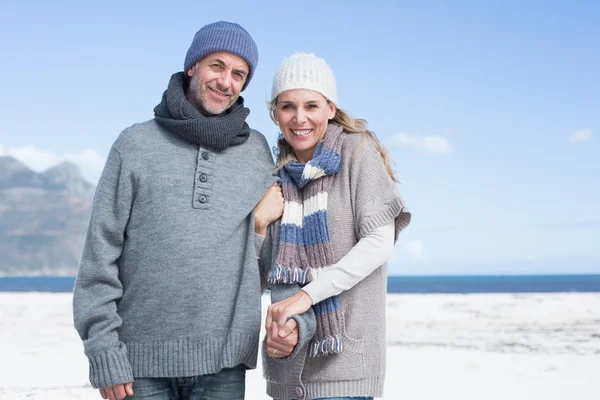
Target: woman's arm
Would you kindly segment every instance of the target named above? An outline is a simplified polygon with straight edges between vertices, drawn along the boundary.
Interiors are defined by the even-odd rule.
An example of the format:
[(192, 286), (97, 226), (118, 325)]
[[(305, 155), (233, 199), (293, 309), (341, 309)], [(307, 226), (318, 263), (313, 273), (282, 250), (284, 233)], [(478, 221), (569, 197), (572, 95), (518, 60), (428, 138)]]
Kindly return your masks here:
[(311, 297), (313, 304), (350, 289), (372, 273), (376, 269), (386, 263), (392, 256), (394, 252), (394, 220), (374, 230), (361, 240), (337, 263), (323, 270), (318, 277), (302, 289)]
[(325, 269), (310, 283), (289, 298), (271, 305), (268, 310), (267, 317), (267, 326), (273, 320), (280, 325), (286, 321), (291, 315), (300, 314), (311, 308), (312, 305), (325, 299), (350, 289), (390, 259), (394, 251), (394, 236), (395, 232), (394, 221), (392, 220), (386, 224), (373, 230), (363, 238), (337, 263)]

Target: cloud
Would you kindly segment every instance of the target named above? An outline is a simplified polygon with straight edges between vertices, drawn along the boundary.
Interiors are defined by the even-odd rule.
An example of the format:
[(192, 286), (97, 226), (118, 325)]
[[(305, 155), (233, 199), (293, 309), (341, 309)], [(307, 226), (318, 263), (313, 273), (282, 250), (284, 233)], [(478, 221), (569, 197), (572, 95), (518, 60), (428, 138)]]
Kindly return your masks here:
[(70, 161), (84, 169), (87, 169), (91, 171), (101, 173), (105, 164), (105, 158), (103, 157), (93, 149), (86, 148), (76, 153), (66, 153), (64, 157), (66, 160)]
[(34, 171), (41, 172), (64, 161), (68, 161), (73, 163), (81, 168), (85, 175), (96, 176), (102, 171), (106, 159), (93, 149), (86, 148), (76, 152), (57, 153), (41, 149), (31, 145), (21, 146), (10, 149), (6, 149), (0, 143), (0, 155), (9, 155), (22, 162)]
[(571, 135), (569, 139), (569, 143), (573, 144), (577, 144), (584, 143), (590, 140), (592, 136), (592, 130), (588, 128), (589, 129), (581, 129), (577, 130)]
[(398, 133), (391, 137), (392, 145), (406, 146), (416, 148), (416, 149), (437, 154), (449, 154), (453, 152), (453, 147), (445, 137), (441, 136), (433, 136), (431, 135), (422, 137), (415, 135), (404, 133)]

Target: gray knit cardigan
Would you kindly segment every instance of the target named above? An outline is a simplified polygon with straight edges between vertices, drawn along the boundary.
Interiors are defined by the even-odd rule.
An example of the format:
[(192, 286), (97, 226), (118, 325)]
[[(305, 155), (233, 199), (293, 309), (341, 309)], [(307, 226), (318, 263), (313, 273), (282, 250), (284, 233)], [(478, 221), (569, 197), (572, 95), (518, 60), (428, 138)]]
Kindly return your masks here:
[[(300, 341), (293, 354), (285, 359), (273, 359), (266, 354), (264, 344), (262, 353), (264, 373), (267, 383), (267, 393), (274, 398), (283, 400), (334, 397), (382, 396), (384, 383), (386, 355), (386, 328), (385, 319), (387, 276), (387, 265), (382, 265), (354, 287), (340, 294), (339, 298), (343, 314), (343, 353), (315, 358), (307, 356), (307, 345), (315, 329), (310, 310), (300, 318), (296, 318), (299, 323)], [(345, 140), (341, 152), (341, 165), (328, 196), (329, 230), (335, 262), (339, 261), (358, 241), (375, 229), (395, 219), (395, 241), (401, 231), (410, 223), (411, 215), (397, 190), (397, 186), (390, 178), (370, 137), (358, 134), (349, 134)], [(279, 238), (279, 225), (273, 225), (260, 256), (268, 259), (264, 265), (269, 266), (274, 262)], [(299, 290), (299, 286), (271, 285), (271, 302), (279, 301)]]

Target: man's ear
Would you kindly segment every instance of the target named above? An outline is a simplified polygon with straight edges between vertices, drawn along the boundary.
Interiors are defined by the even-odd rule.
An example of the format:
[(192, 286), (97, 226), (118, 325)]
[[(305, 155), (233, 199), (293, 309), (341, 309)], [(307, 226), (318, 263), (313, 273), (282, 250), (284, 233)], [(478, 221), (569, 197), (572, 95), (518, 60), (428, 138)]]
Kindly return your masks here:
[(188, 77), (192, 77), (194, 73), (196, 68), (196, 64), (194, 64), (187, 72)]

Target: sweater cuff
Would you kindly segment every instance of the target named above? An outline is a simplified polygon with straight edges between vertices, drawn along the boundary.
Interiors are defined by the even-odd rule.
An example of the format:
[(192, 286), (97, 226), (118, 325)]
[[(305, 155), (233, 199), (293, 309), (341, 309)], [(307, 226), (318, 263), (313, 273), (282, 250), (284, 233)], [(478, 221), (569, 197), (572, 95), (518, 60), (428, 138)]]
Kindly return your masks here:
[(93, 354), (87, 354), (90, 367), (90, 382), (94, 388), (103, 388), (112, 386), (118, 384), (133, 382), (133, 376), (132, 369), (128, 360), (126, 348), (124, 344), (120, 344), (118, 348), (112, 348), (102, 352), (96, 352)]
[(307, 346), (313, 337), (315, 333), (316, 329), (316, 319), (312, 307), (304, 313), (297, 315), (291, 316), (296, 322), (298, 326), (298, 342), (291, 353), (287, 358), (294, 358), (303, 348)]

